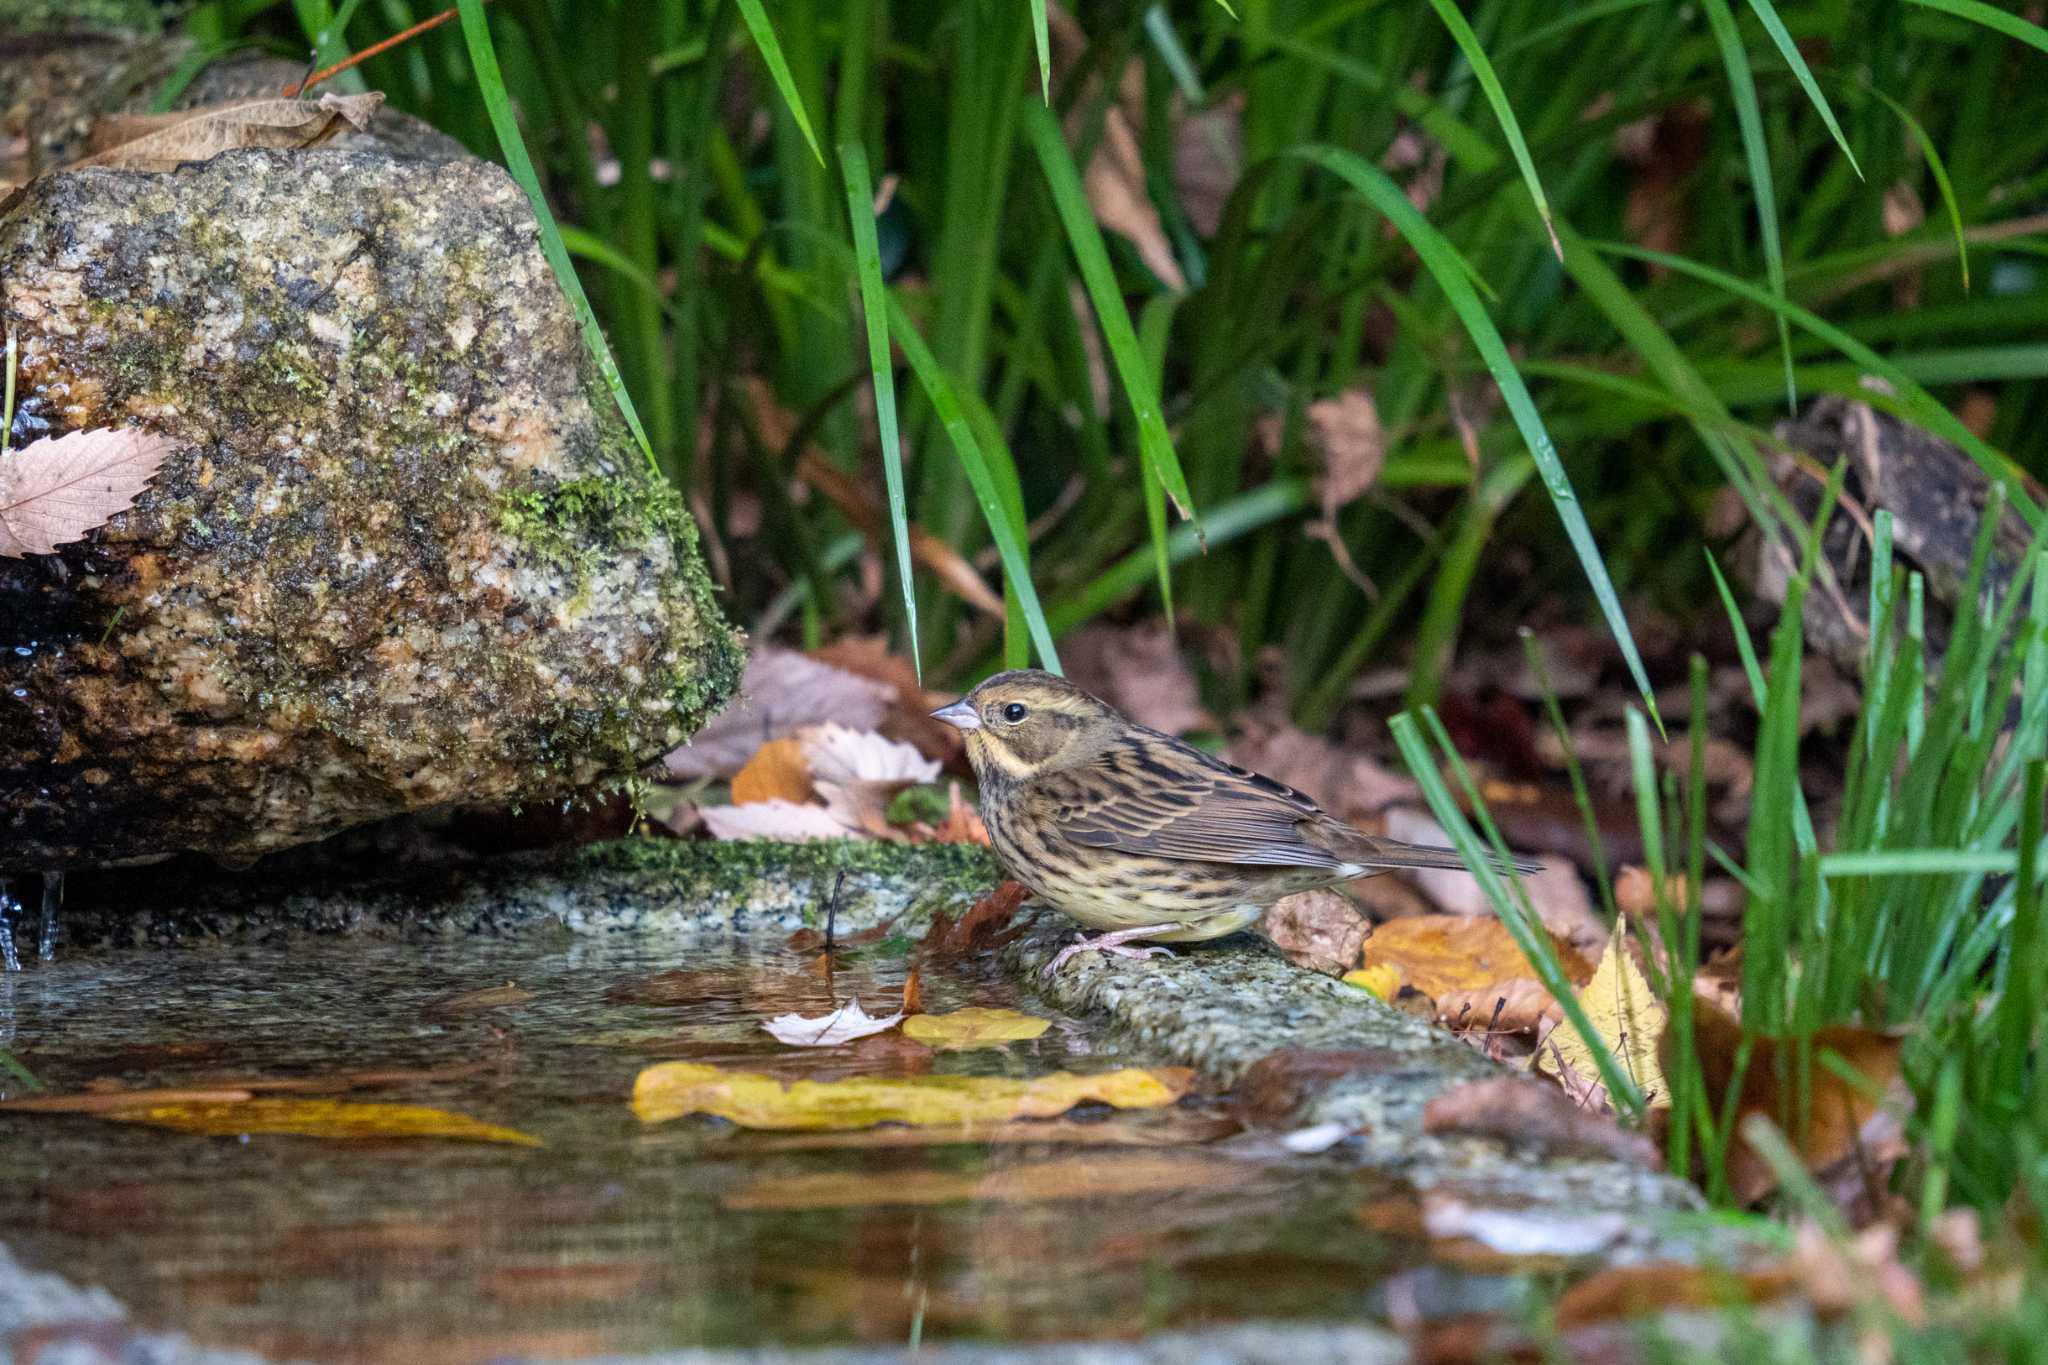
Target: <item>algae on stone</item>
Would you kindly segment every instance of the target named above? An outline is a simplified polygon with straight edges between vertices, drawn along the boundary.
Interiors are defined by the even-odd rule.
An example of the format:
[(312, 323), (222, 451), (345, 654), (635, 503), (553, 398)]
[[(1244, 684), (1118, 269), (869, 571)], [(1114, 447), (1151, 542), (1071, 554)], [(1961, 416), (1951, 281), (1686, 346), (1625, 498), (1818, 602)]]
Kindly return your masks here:
[(441, 804), (554, 799), (624, 775), (681, 741), (736, 688), (741, 659), (698, 555), (694, 524), (625, 431), (540, 251), (525, 199), (499, 167), (479, 161), (408, 162), (371, 148), (234, 152), (162, 175), (94, 169), (43, 176), (0, 225), (0, 320), (20, 334), (22, 394), (14, 436), (135, 422), (180, 443), (136, 509), (57, 557), (0, 562), (0, 775), (0, 868), (58, 866), (187, 848), (243, 858), (379, 816)]

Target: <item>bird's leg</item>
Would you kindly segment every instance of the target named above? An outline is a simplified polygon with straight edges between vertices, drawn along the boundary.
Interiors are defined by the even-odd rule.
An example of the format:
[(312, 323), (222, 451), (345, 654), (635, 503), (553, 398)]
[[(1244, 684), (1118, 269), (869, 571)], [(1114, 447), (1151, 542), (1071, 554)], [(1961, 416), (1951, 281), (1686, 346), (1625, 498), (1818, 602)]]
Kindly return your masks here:
[(1130, 941), (1177, 928), (1174, 923), (1161, 923), (1113, 931), (1090, 938), (1084, 934), (1077, 941), (1061, 950), (1043, 970), (1043, 975), (1050, 977), (1071, 958), (1080, 953), (1093, 950), (1141, 961), (1154, 956), (1174, 956), (1170, 949), (1156, 945), (1137, 947), (1128, 946)]

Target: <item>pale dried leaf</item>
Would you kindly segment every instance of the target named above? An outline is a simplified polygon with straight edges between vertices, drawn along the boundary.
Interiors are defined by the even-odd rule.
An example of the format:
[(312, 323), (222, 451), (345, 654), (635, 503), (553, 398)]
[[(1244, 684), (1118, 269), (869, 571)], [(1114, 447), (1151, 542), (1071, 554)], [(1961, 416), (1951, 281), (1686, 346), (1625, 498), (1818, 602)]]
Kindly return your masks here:
[(1335, 397), (1310, 403), (1304, 414), (1308, 439), (1321, 458), (1321, 468), (1314, 482), (1324, 517), (1328, 518), (1372, 488), (1382, 469), (1386, 454), (1385, 437), (1372, 396), (1363, 389), (1350, 389)]
[(1190, 223), (1202, 237), (1214, 237), (1221, 225), (1225, 207), (1241, 176), (1245, 158), (1242, 119), (1245, 97), (1242, 91), (1233, 91), (1209, 108), (1180, 117), (1174, 127), (1173, 163), (1175, 188)]
[(147, 486), (176, 443), (171, 438), (130, 428), (103, 428), (34, 441), (0, 460), (0, 556), (13, 557), (50, 553), (60, 545), (76, 541), (131, 506), (137, 495)]
[(144, 171), (166, 171), (188, 162), (203, 161), (224, 152), (243, 148), (302, 149), (325, 143), (346, 129), (365, 130), (384, 97), (379, 91), (355, 95), (324, 94), (316, 101), (276, 98), (255, 99), (160, 116), (122, 116), (109, 128), (96, 129), (89, 145), (97, 150), (66, 169), (92, 167)]
[(819, 783), (884, 782), (910, 784), (936, 781), (941, 771), (940, 763), (925, 758), (915, 746), (889, 739), (871, 731), (855, 729), (843, 724), (829, 722), (805, 730), (799, 737), (814, 780)]
[(1101, 138), (1084, 174), (1084, 191), (1099, 223), (1129, 240), (1148, 269), (1172, 292), (1183, 292), (1187, 286), (1157, 212), (1147, 193), (1145, 172), (1138, 141), (1130, 121), (1120, 108), (1111, 107), (1106, 113)]
[(700, 812), (705, 826), (714, 838), (725, 840), (766, 839), (796, 842), (853, 837), (850, 831), (823, 806), (778, 800), (769, 800), (742, 805), (704, 806)]
[(830, 1014), (812, 1017), (792, 1013), (775, 1017), (765, 1022), (762, 1027), (783, 1044), (794, 1046), (826, 1047), (835, 1046), (890, 1029), (899, 1024), (905, 1017), (901, 1011), (888, 1016), (870, 1016), (864, 1011), (857, 998)]
[(882, 721), (897, 693), (885, 682), (805, 656), (800, 652), (770, 646), (756, 650), (750, 658), (741, 685), (741, 699), (707, 723), (688, 744), (669, 753), (663, 762), (669, 774), (680, 779), (727, 777), (738, 772), (765, 743), (822, 721), (834, 720), (857, 729), (871, 729)]
[[(1591, 980), (1576, 993), (1589, 1022), (1651, 1109), (1669, 1107), (1671, 1098), (1658, 1055), (1669, 1014), (1666, 1005), (1656, 997), (1628, 945), (1624, 919), (1611, 937)], [(1568, 1021), (1554, 1030), (1538, 1054), (1538, 1067), (1556, 1073), (1559, 1061), (1583, 1077), (1600, 1075), (1591, 1047)]]

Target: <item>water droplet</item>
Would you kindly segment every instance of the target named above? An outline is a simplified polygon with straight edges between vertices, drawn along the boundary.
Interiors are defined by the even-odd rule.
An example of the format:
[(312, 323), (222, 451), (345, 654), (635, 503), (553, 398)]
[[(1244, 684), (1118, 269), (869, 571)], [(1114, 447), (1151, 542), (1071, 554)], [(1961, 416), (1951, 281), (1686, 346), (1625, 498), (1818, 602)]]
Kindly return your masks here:
[(41, 918), (39, 928), (38, 951), (39, 960), (46, 963), (53, 960), (58, 934), (58, 921), (64, 887), (64, 874), (61, 870), (44, 873), (41, 902)]
[(13, 920), (22, 910), (20, 902), (13, 896), (10, 883), (0, 879), (0, 970), (10, 973), (21, 972), (22, 966), (14, 937)]

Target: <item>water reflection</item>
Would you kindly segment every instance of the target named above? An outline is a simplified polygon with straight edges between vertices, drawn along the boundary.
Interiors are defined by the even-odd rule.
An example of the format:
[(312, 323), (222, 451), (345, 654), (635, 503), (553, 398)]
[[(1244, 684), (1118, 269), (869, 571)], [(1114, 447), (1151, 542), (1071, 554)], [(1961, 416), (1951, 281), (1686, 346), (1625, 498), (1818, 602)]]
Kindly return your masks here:
[[(749, 1133), (700, 1117), (643, 1127), (626, 1103), (635, 1072), (655, 1059), (679, 1057), (789, 1076), (1098, 1070), (1148, 1061), (1065, 1018), (1041, 1038), (992, 1050), (938, 1053), (890, 1034), (829, 1050), (785, 1049), (759, 1030), (764, 1017), (898, 995), (906, 968), (899, 943), (840, 960), (830, 979), (780, 942), (709, 947), (606, 938), (543, 943), (470, 940), (422, 945), (328, 940), (61, 961), (22, 978), (0, 977), (0, 1034), (50, 1086), (213, 1084), (251, 1075), (315, 1078), (368, 1071), (422, 1073), (351, 1096), (438, 1105), (541, 1136), (544, 1150), (444, 1143), (202, 1138), (71, 1117), (0, 1115), (0, 1227), (23, 1260), (110, 1288), (149, 1324), (293, 1359), (427, 1362), (651, 1350), (689, 1345), (1099, 1336), (1241, 1319), (1366, 1314), (1384, 1277), (1424, 1257), (1423, 1242), (1375, 1229), (1359, 1205), (1389, 1196), (1334, 1159), (1285, 1157), (1268, 1142), (1236, 1148), (1225, 1108), (1214, 1101), (1143, 1113), (1080, 1113), (985, 1141), (936, 1143), (901, 1129), (846, 1135)], [(1007, 1004), (1046, 1012), (1003, 982), (966, 965), (924, 971), (927, 1009)]]

